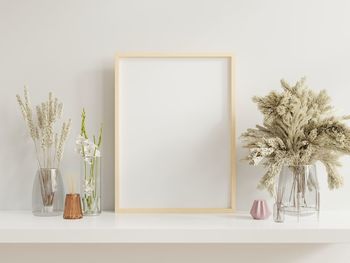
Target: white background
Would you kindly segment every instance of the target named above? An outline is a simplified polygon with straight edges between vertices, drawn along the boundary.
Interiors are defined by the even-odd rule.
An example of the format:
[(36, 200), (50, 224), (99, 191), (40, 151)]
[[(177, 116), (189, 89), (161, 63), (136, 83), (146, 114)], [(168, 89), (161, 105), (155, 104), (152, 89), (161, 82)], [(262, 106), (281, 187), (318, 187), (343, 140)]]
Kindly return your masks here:
[[(79, 131), (80, 109), (85, 106), (88, 116), (88, 129), (97, 131), (100, 122), (104, 123), (103, 209), (112, 209), (114, 205), (114, 100), (114, 53), (119, 51), (210, 52), (234, 52), (237, 60), (236, 102), (237, 118), (237, 134), (261, 121), (261, 117), (251, 99), (252, 95), (264, 95), (272, 89), (279, 89), (279, 79), (283, 77), (292, 82), (304, 75), (308, 76), (310, 86), (316, 90), (327, 89), (340, 113), (350, 113), (349, 94), (350, 81), (349, 77), (350, 45), (350, 2), (345, 0), (300, 0), (292, 1), (270, 0), (264, 1), (184, 0), (168, 1), (160, 0), (138, 1), (134, 0), (122, 1), (90, 1), (82, 0), (40, 1), (0, 0), (0, 136), (1, 140), (0, 161), (0, 209), (31, 209), (31, 186), (36, 167), (33, 148), (26, 134), (15, 99), (15, 94), (21, 92), (24, 84), (29, 86), (35, 103), (42, 101), (50, 89), (65, 103), (65, 116), (73, 118), (73, 129), (64, 158), (63, 167), (66, 174), (77, 174), (79, 170), (79, 160), (74, 151), (74, 138)], [(247, 210), (255, 198), (269, 196), (256, 190), (256, 185), (263, 172), (262, 168), (250, 167), (240, 160), (246, 153), (238, 143), (238, 178), (237, 205), (239, 210)], [(341, 172), (345, 177), (345, 186), (342, 190), (330, 192), (326, 189), (324, 171), (321, 167), (319, 173), (322, 183), (322, 209), (350, 209), (350, 168), (349, 159), (345, 158)], [(290, 250), (298, 251), (298, 257), (294, 262), (311, 259), (325, 260), (330, 250), (318, 246), (310, 248), (291, 247)], [(268, 247), (259, 253), (277, 253), (280, 247)], [(220, 251), (213, 249), (213, 260), (217, 261)], [(341, 258), (340, 248), (331, 250)], [(157, 256), (157, 248), (152, 253)], [(252, 252), (247, 248), (247, 255)]]

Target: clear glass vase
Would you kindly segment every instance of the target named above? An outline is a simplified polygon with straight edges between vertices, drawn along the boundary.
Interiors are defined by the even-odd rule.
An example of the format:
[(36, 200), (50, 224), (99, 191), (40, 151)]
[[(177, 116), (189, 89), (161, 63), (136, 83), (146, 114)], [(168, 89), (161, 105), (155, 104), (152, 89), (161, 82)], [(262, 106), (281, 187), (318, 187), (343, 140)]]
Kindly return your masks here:
[(299, 166), (284, 166), (281, 171), (278, 181), (276, 201), (274, 208), (274, 220), (277, 222), (283, 222), (284, 219), (284, 215), (301, 216), (311, 215), (317, 212), (318, 214), (320, 207), (320, 198), (319, 185), (315, 165), (301, 165)]
[(99, 215), (101, 212), (101, 157), (87, 157), (82, 159), (81, 164), (81, 189), (82, 209), (84, 215)]
[(33, 185), (32, 200), (32, 213), (36, 216), (57, 216), (63, 214), (64, 202), (64, 197), (65, 195), (63, 182), (61, 174), (59, 169), (44, 168), (39, 168), (36, 174)]

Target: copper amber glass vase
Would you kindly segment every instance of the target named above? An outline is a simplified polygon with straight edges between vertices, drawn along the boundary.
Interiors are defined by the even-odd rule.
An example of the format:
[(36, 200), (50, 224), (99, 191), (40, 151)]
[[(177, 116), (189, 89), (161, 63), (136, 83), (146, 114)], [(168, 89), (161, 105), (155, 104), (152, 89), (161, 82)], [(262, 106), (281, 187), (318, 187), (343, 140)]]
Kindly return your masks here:
[(65, 205), (63, 217), (65, 219), (81, 219), (83, 216), (82, 212), (80, 195), (76, 193), (69, 193), (71, 194), (67, 194), (65, 200)]

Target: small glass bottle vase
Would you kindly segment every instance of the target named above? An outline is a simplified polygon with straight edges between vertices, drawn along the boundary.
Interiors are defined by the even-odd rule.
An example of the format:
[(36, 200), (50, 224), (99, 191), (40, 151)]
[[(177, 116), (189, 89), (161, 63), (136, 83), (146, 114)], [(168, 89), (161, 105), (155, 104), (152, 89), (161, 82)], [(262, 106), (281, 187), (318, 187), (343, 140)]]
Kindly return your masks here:
[(283, 166), (278, 181), (276, 200), (274, 211), (274, 220), (277, 222), (283, 222), (284, 218), (284, 215), (302, 216), (311, 215), (317, 212), (318, 214), (320, 207), (320, 198), (319, 185), (315, 165), (302, 165), (298, 166)]
[(59, 169), (45, 168), (39, 168), (36, 174), (33, 185), (32, 200), (32, 213), (36, 216), (57, 216), (63, 213), (64, 202), (64, 198), (65, 194), (64, 191), (64, 187), (62, 177)]
[(82, 206), (83, 214), (88, 216), (91, 215), (99, 215), (101, 212), (101, 157), (87, 157), (82, 159), (81, 164), (81, 192)]

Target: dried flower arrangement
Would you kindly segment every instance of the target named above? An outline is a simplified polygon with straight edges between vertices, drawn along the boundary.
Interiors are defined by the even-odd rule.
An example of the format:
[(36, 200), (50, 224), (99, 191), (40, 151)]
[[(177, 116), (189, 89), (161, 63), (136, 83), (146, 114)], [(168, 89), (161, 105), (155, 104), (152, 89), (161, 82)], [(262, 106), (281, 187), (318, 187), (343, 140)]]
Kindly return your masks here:
[(63, 109), (63, 104), (59, 102), (57, 98), (54, 98), (52, 93), (50, 91), (48, 100), (36, 106), (36, 122), (34, 116), (34, 111), (31, 104), (26, 86), (24, 89), (24, 98), (18, 95), (16, 95), (23, 117), (27, 125), (31, 139), (32, 139), (35, 147), (37, 160), (40, 168), (59, 168), (63, 156), (65, 143), (71, 128), (71, 120), (62, 123), (61, 133), (55, 132), (55, 123), (61, 118)]
[(350, 128), (344, 122), (344, 120), (350, 119), (350, 116), (337, 117), (332, 115), (332, 107), (330, 104), (330, 97), (323, 91), (316, 93), (309, 89), (305, 83), (304, 77), (293, 86), (289, 85), (286, 81), (280, 80), (284, 92), (278, 93), (274, 91), (263, 97), (254, 97), (253, 100), (257, 105), (264, 117), (263, 126), (257, 125), (256, 128), (249, 129), (241, 135), (244, 142), (244, 146), (249, 149), (249, 154), (246, 159), (253, 165), (257, 165), (262, 161), (267, 170), (260, 182), (259, 187), (267, 189), (270, 193), (274, 193), (275, 185), (275, 178), (280, 172), (284, 164), (293, 166), (313, 164), (317, 161), (322, 162), (326, 169), (328, 177), (328, 184), (330, 189), (338, 188), (342, 185), (343, 181), (342, 177), (338, 174), (337, 169), (340, 165), (339, 156), (350, 154)]

